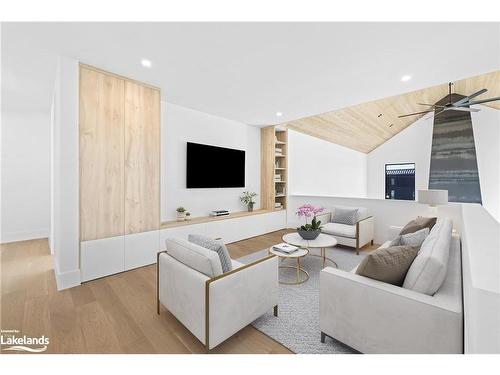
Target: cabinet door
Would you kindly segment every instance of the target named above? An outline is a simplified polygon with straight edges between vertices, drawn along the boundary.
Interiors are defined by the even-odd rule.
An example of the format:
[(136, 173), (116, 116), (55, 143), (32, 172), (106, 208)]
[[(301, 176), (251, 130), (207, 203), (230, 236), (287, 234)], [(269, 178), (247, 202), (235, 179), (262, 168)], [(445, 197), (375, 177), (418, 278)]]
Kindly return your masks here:
[(120, 235), (124, 235), (124, 94), (124, 80), (108, 75), (81, 66), (80, 71), (79, 133), (80, 138), (80, 240), (91, 240)]
[(159, 250), (159, 230), (155, 230), (153, 231), (125, 235), (125, 249), (124, 264), (125, 270), (127, 270), (155, 263), (157, 259), (157, 254)]
[(108, 238), (81, 242), (81, 276), (82, 282), (110, 275), (124, 271), (124, 236), (117, 236)]
[(159, 90), (128, 81), (125, 84), (125, 233), (128, 234), (149, 231), (159, 229), (160, 215), (160, 94)]

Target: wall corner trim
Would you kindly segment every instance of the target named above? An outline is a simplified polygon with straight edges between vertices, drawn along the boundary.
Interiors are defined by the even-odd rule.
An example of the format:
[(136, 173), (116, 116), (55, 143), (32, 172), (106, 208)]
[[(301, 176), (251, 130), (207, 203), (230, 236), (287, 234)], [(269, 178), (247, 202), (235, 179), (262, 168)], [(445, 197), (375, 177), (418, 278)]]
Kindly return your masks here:
[(55, 279), (56, 279), (57, 289), (59, 291), (77, 286), (81, 284), (81, 278), (79, 269), (77, 269), (70, 271), (60, 273), (57, 269), (57, 267), (54, 267)]

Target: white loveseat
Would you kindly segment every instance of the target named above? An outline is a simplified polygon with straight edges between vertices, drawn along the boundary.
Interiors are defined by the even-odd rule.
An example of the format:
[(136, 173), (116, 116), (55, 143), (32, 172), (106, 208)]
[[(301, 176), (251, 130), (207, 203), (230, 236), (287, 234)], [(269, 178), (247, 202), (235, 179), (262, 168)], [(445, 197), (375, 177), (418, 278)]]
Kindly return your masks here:
[[(463, 319), (461, 257), (460, 237), (454, 233), (451, 239), (445, 279), (437, 292), (432, 296), (355, 274), (355, 269), (350, 272), (328, 267), (320, 272), (320, 318), (321, 340), (325, 341), (325, 336), (330, 336), (363, 353), (463, 353)], [(439, 221), (431, 232), (437, 228)], [(389, 242), (381, 246), (387, 247)]]
[[(329, 212), (317, 216), (318, 219), (322, 221), (322, 232), (331, 235), (336, 238), (338, 244), (355, 248), (358, 255), (359, 253), (359, 249), (369, 243), (373, 244), (374, 232), (374, 218), (369, 213), (368, 209), (363, 207), (358, 207), (336, 206)], [(350, 225), (338, 223), (332, 223), (331, 220), (336, 208), (358, 209), (358, 217), (356, 222), (354, 225)]]
[(271, 255), (246, 265), (232, 260), (233, 270), (222, 274), (222, 267), (217, 253), (183, 239), (172, 238), (166, 240), (166, 251), (158, 253), (157, 272), (157, 311), (160, 315), (160, 304), (170, 311), (209, 351), (268, 311), (274, 308), (274, 314), (277, 315), (278, 295), (278, 258)]

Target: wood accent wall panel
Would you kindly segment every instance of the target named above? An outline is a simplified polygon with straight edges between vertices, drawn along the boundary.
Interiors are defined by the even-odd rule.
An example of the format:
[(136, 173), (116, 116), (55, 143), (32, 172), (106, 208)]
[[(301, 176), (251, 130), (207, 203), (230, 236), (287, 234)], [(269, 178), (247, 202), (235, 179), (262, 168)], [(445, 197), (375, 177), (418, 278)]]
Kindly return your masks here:
[(270, 127), (261, 128), (261, 208), (267, 210), (274, 209), (274, 204), (275, 188), (274, 184), (275, 162), (275, 133), (274, 126), (268, 126)]
[(160, 221), (160, 91), (134, 82), (126, 81), (125, 86), (125, 233), (127, 234), (159, 229)]
[(115, 236), (124, 234), (124, 85), (124, 80), (80, 66), (79, 138), (80, 146), (80, 240), (85, 241)]

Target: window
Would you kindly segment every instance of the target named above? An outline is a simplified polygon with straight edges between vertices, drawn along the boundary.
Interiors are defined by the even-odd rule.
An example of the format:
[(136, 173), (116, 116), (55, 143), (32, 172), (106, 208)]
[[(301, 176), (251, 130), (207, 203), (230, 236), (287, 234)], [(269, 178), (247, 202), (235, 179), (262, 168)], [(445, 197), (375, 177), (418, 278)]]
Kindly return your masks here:
[(415, 200), (415, 163), (404, 163), (402, 164), (385, 164), (385, 199), (410, 200)]

